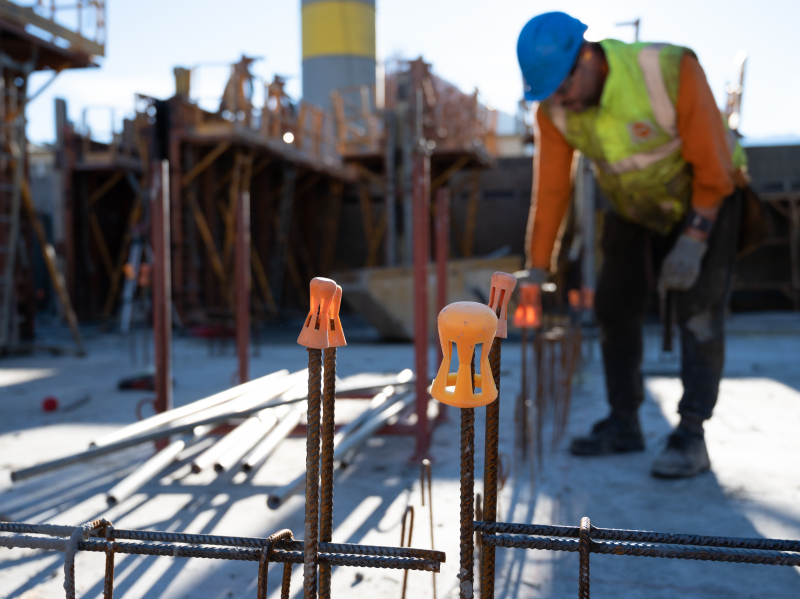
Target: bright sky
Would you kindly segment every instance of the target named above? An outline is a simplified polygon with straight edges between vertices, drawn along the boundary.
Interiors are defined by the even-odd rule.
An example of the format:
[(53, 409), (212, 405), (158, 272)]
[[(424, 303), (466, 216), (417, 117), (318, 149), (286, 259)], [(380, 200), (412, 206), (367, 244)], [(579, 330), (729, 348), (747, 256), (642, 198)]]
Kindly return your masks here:
[[(632, 27), (615, 27), (615, 23), (641, 18), (641, 40), (670, 42), (690, 47), (697, 52), (720, 106), (723, 102), (725, 84), (735, 79), (734, 57), (741, 49), (748, 52), (741, 130), (748, 137), (800, 135), (800, 64), (795, 46), (800, 4), (797, 0), (724, 0), (659, 0), (539, 0), (377, 0), (378, 57), (424, 57), (439, 75), (466, 90), (478, 88), (487, 104), (513, 114), (522, 91), (515, 50), (518, 33), (527, 20), (541, 12), (564, 10), (590, 26), (587, 36), (591, 39), (610, 37), (632, 42)], [(28, 107), (29, 137), (34, 143), (54, 140), (53, 97), (66, 98), (71, 119), (80, 124), (84, 108), (90, 107), (88, 119), (97, 138), (109, 135), (110, 115), (106, 107), (114, 107), (117, 121), (133, 111), (135, 92), (166, 98), (174, 93), (173, 67), (203, 65), (193, 79), (193, 94), (204, 106), (215, 108), (229, 70), (221, 64), (237, 61), (241, 54), (264, 57), (252, 70), (269, 81), (275, 73), (289, 77), (288, 92), (296, 98), (301, 95), (300, 0), (107, 0), (108, 45), (101, 69), (65, 72)], [(33, 93), (48, 76), (35, 75), (30, 89)]]

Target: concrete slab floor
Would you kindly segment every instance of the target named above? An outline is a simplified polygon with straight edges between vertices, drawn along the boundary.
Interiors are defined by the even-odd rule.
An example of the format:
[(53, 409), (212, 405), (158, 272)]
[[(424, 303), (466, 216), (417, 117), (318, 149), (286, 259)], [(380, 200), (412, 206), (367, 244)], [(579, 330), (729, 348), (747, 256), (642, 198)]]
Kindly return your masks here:
[[(800, 337), (797, 317), (735, 317), (730, 327), (727, 364), (715, 415), (706, 427), (713, 472), (683, 482), (651, 479), (648, 469), (675, 420), (681, 389), (674, 360), (657, 358), (655, 330), (646, 361), (647, 399), (641, 413), (648, 444), (646, 453), (595, 459), (574, 459), (562, 448), (546, 455), (533, 487), (519, 463), (500, 495), (500, 518), (510, 521), (577, 525), (584, 514), (603, 527), (754, 537), (800, 538)], [(285, 526), (303, 536), (303, 496), (295, 497), (275, 512), (265, 506), (266, 493), (296, 477), (303, 470), (305, 447), (303, 438), (289, 438), (256, 473), (188, 474), (179, 462), (161, 478), (109, 510), (102, 494), (153, 451), (144, 446), (14, 485), (5, 481), (7, 470), (79, 451), (94, 437), (134, 420), (136, 403), (153, 393), (116, 391), (117, 379), (135, 373), (127, 342), (112, 334), (90, 338), (88, 358), (36, 355), (6, 359), (0, 363), (0, 469), (6, 469), (0, 493), (0, 515), (17, 521), (77, 524), (102, 515), (119, 527), (263, 537)], [(333, 541), (385, 545), (399, 545), (400, 521), (407, 505), (415, 506), (416, 517), (412, 546), (430, 548), (429, 508), (420, 506), (419, 465), (408, 463), (414, 441), (401, 437), (372, 438), (351, 468), (336, 475)], [(800, 571), (796, 568), (593, 555), (591, 565), (593, 598), (694, 597), (790, 598), (800, 597)], [(256, 563), (136, 556), (116, 556), (116, 597), (217, 599), (255, 596)], [(433, 528), (436, 548), (446, 552), (448, 560), (435, 580), (438, 598), (456, 595), (458, 560), (459, 417), (450, 409), (450, 421), (438, 428), (433, 438), (434, 474)], [(578, 555), (502, 548), (498, 553), (497, 596), (512, 599), (577, 597)], [(0, 597), (33, 599), (63, 596), (63, 554), (0, 549)], [(231, 354), (210, 356), (206, 343), (178, 337), (175, 342), (176, 406), (230, 386), (236, 358)], [(414, 364), (411, 345), (354, 343), (339, 351), (338, 374), (397, 371)], [(568, 435), (583, 432), (606, 413), (602, 375), (596, 347), (575, 388)], [(402, 571), (338, 568), (333, 573), (333, 597), (400, 597)], [(513, 402), (520, 384), (520, 346), (512, 341), (504, 343), (501, 416), (501, 452), (513, 455)], [(282, 368), (297, 370), (306, 366), (306, 352), (284, 335), (275, 345), (263, 345), (252, 361), (253, 377)], [(81, 553), (76, 560), (78, 597), (102, 597), (103, 555)], [(407, 597), (432, 597), (433, 574), (410, 572)], [(53, 394), (66, 404), (89, 393), (91, 400), (69, 412), (42, 413), (41, 398)], [(476, 491), (481, 492), (484, 410), (477, 410)], [(302, 596), (301, 568), (294, 567), (293, 597)], [(277, 599), (278, 568), (272, 566), (269, 597)]]

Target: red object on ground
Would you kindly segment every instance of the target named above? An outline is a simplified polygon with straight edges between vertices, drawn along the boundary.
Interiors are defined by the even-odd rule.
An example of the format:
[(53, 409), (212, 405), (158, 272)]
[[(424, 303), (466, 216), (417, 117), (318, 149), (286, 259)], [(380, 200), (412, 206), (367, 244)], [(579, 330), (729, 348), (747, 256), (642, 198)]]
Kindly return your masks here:
[(57, 410), (59, 406), (59, 403), (57, 398), (53, 396), (48, 396), (43, 399), (42, 406), (43, 411), (48, 412), (52, 412)]

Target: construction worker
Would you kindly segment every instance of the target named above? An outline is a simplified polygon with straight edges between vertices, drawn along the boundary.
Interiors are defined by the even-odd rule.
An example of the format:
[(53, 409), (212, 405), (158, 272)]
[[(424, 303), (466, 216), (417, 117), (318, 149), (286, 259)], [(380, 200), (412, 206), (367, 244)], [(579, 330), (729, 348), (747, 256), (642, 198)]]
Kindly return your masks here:
[[(711, 468), (702, 430), (716, 403), (724, 359), (724, 309), (734, 266), (741, 199), (734, 182), (731, 141), (697, 56), (687, 48), (667, 44), (627, 43), (609, 39), (595, 43), (584, 40), (585, 24), (562, 12), (539, 14), (525, 25), (518, 39), (518, 58), (526, 84), (526, 99), (541, 102), (536, 111), (533, 195), (527, 237), (529, 279), (539, 284), (546, 279), (557, 234), (570, 200), (572, 156), (577, 149), (593, 161), (597, 183), (612, 209), (605, 212), (602, 242), (603, 264), (596, 291), (595, 310), (599, 326), (610, 415), (595, 424), (588, 435), (573, 439), (570, 452), (583, 457), (646, 449), (637, 413), (645, 397), (641, 368), (643, 352), (642, 330), (648, 297), (655, 288), (673, 294), (681, 340), (681, 373), (684, 391), (678, 410), (681, 420), (651, 468), (655, 477), (690, 477)], [(738, 159), (743, 151), (732, 144)]]

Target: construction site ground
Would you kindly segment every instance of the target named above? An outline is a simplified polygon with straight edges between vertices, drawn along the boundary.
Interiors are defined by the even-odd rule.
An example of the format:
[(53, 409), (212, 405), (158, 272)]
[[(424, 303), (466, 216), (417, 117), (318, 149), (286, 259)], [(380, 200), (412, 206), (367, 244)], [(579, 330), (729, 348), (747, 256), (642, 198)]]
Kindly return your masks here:
[[(544, 442), (543, 466), (537, 465), (535, 486), (531, 485), (528, 466), (516, 461), (500, 497), (500, 520), (575, 525), (588, 515), (596, 526), (717, 535), (800, 539), (800, 367), (800, 317), (784, 313), (730, 317), (726, 368), (715, 415), (705, 428), (714, 471), (689, 480), (656, 480), (649, 475), (650, 464), (674, 424), (681, 391), (677, 360), (659, 358), (657, 329), (647, 337), (645, 369), (647, 396), (640, 415), (647, 440), (647, 452), (585, 460), (569, 456), (565, 442), (553, 453)], [(103, 493), (153, 452), (150, 444), (12, 485), (7, 471), (83, 450), (93, 438), (134, 420), (137, 402), (154, 394), (117, 390), (117, 380), (136, 373), (129, 341), (115, 334), (87, 335), (88, 358), (36, 354), (6, 359), (0, 365), (0, 515), (7, 520), (75, 524), (103, 516), (116, 527), (262, 537), (287, 526), (302, 538), (304, 497), (296, 496), (275, 512), (266, 507), (266, 493), (301, 474), (305, 460), (305, 438), (290, 437), (256, 473), (190, 474), (185, 460), (137, 493), (109, 510)], [(351, 467), (336, 474), (333, 541), (398, 546), (401, 519), (407, 505), (416, 507), (412, 546), (430, 548), (429, 508), (420, 506), (420, 465), (409, 462), (414, 440), (405, 436), (372, 437)], [(592, 592), (594, 598), (795, 598), (800, 596), (800, 568), (591, 555)], [(213, 599), (254, 597), (257, 563), (120, 555), (116, 559), (116, 597)], [(459, 414), (450, 408), (449, 421), (437, 429), (432, 440), (435, 547), (448, 555), (436, 582), (438, 598), (456, 594), (459, 538)], [(497, 598), (576, 597), (578, 593), (578, 554), (512, 549), (499, 549)], [(207, 341), (177, 337), (174, 341), (175, 405), (181, 405), (229, 387), (237, 364), (231, 343), (223, 355), (210, 355)], [(63, 597), (63, 553), (0, 549), (0, 597), (34, 599)], [(379, 343), (368, 331), (344, 325), (351, 345), (339, 350), (338, 374), (342, 377), (362, 372), (395, 372), (413, 366), (412, 345)], [(589, 357), (575, 385), (568, 435), (581, 433), (607, 412), (598, 348), (586, 346)], [(293, 371), (306, 367), (306, 350), (293, 342), (300, 325), (287, 324), (267, 330), (250, 369), (254, 378), (284, 367)], [(333, 597), (400, 597), (403, 571), (339, 568), (333, 570)], [(500, 452), (513, 455), (513, 402), (520, 388), (520, 344), (512, 339), (503, 344)], [(78, 597), (101, 597), (104, 555), (80, 553), (76, 561)], [(409, 572), (407, 598), (433, 597), (431, 573)], [(63, 407), (89, 394), (91, 399), (70, 411), (42, 412), (41, 401), (47, 394), (59, 397)], [(476, 491), (481, 492), (484, 409), (477, 412)], [(337, 402), (337, 417), (343, 421), (365, 404), (353, 400)], [(302, 568), (294, 567), (292, 597), (302, 596)], [(278, 565), (272, 566), (268, 596), (277, 599)]]

